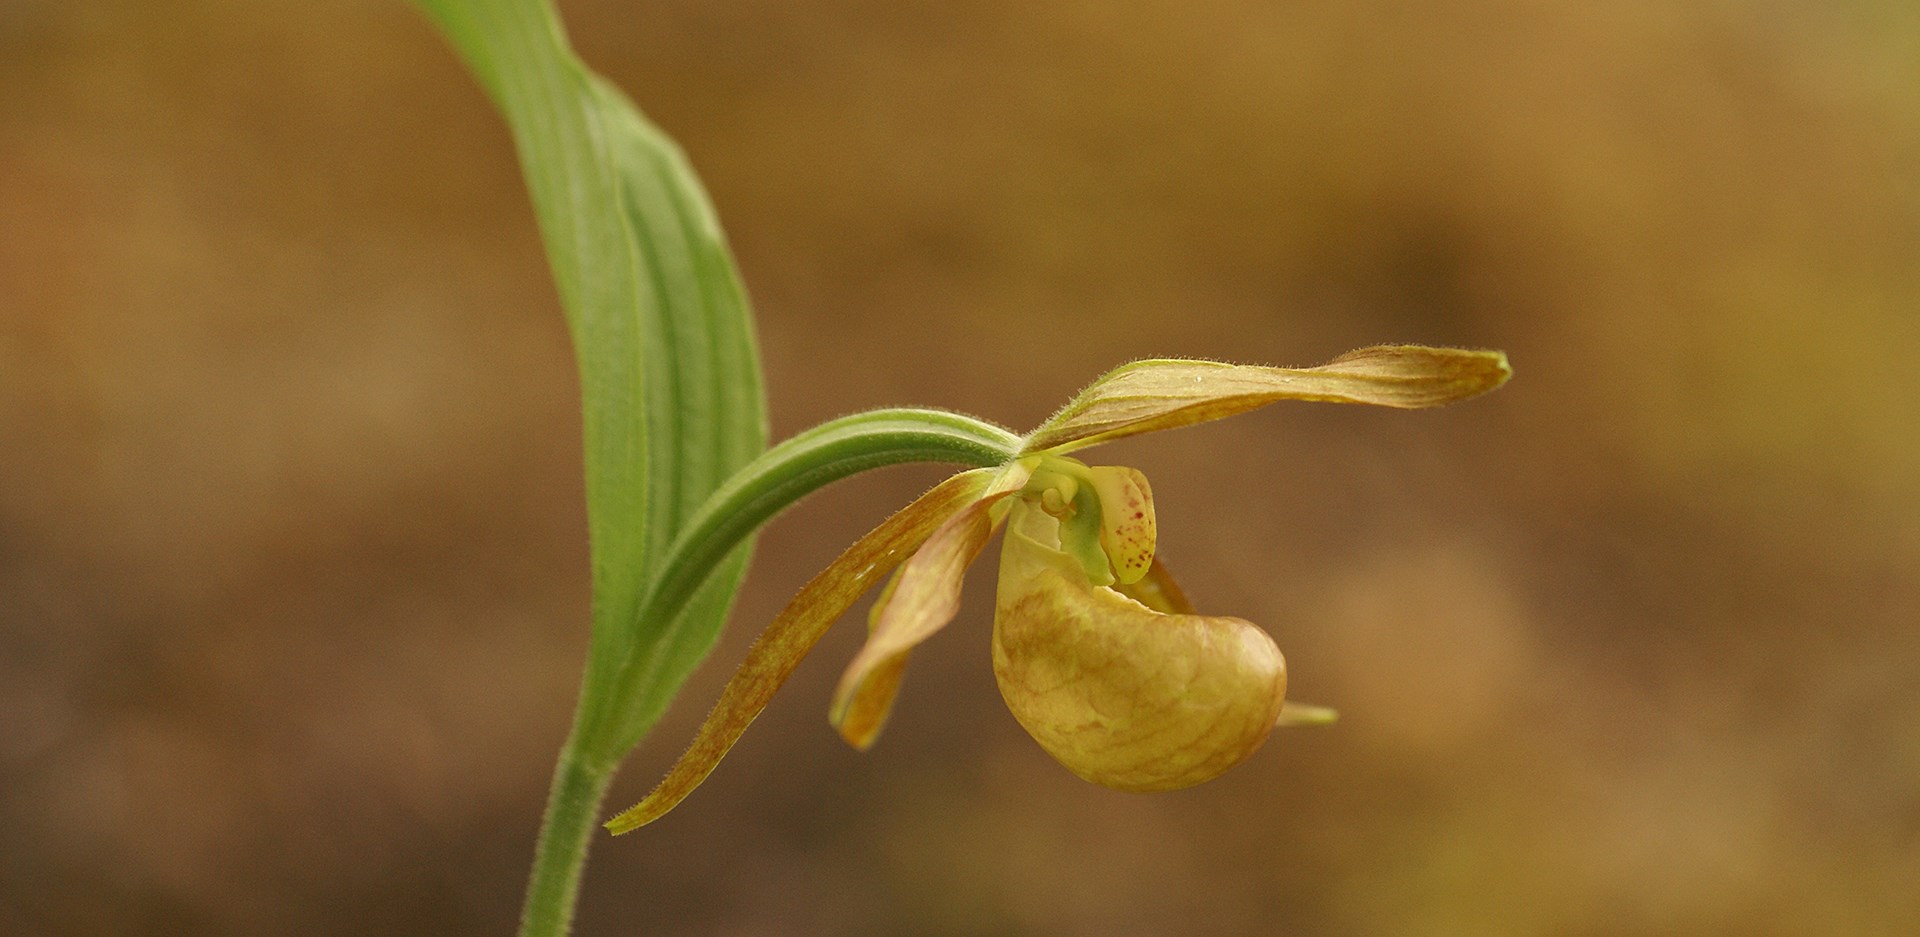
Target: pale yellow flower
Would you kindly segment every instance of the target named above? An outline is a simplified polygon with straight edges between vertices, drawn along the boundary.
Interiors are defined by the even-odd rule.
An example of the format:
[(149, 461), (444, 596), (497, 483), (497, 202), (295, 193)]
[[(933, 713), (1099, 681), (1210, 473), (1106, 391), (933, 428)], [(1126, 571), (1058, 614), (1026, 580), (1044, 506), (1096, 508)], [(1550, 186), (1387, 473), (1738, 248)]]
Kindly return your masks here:
[(1005, 465), (957, 473), (879, 525), (806, 585), (756, 642), (688, 751), (648, 797), (606, 824), (619, 834), (663, 816), (706, 777), (832, 621), (891, 571), (894, 576), (871, 612), (869, 640), (849, 665), (833, 696), (829, 717), (846, 741), (863, 750), (879, 737), (912, 650), (956, 617), (964, 573), (997, 528), (1005, 526), (991, 650), (1001, 695), (1020, 724), (1063, 766), (1091, 782), (1130, 791), (1172, 790), (1208, 781), (1254, 754), (1277, 723), (1324, 720), (1327, 711), (1287, 705), (1285, 660), (1268, 634), (1243, 619), (1197, 615), (1155, 554), (1156, 520), (1150, 486), (1133, 468), (1086, 465), (1066, 454), (1123, 437), (1217, 419), (1286, 399), (1419, 408), (1449, 403), (1497, 388), (1511, 373), (1501, 352), (1382, 345), (1349, 353), (1316, 368), (1284, 369), (1192, 360), (1142, 360), (1107, 373), (1026, 438), (1019, 454)]

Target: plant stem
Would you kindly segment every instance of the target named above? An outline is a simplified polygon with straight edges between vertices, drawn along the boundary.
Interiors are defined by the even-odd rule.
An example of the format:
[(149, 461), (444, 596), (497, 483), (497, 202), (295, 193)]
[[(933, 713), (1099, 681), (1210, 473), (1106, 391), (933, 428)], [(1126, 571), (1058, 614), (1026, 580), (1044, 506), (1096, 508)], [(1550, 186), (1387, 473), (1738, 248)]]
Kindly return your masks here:
[(519, 937), (564, 937), (569, 933), (575, 911), (581, 877), (592, 835), (597, 831), (600, 806), (614, 773), (611, 766), (592, 763), (582, 756), (578, 732), (562, 750), (554, 772), (523, 909)]

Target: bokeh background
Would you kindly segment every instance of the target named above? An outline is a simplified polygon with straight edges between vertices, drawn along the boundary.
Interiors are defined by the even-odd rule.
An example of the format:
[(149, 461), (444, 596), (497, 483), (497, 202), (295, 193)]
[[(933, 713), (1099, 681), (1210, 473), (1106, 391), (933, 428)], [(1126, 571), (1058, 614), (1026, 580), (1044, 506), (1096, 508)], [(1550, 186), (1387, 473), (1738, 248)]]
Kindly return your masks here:
[[(598, 845), (579, 925), (582, 935), (1904, 935), (1920, 933), (1920, 98), (1920, 7), (1904, 0), (1816, 2), (958, 2), (567, 1), (578, 46), (681, 140), (712, 190), (757, 305), (777, 435), (865, 406), (924, 402), (1028, 427), (1094, 374), (1131, 357), (1180, 354), (1300, 366), (1383, 340), (1506, 348), (1519, 375), (1500, 393), (1436, 413), (1296, 405), (1101, 450), (1153, 478), (1166, 555), (1204, 609), (1266, 624), (1289, 655), (1295, 696), (1343, 710), (1336, 729), (1288, 732), (1220, 781), (1176, 795), (1132, 796), (1086, 786), (1046, 759), (998, 703), (986, 652), (992, 576), (976, 574), (962, 617), (918, 656), (888, 737), (862, 757), (825, 725), (829, 687), (861, 638), (857, 621), (832, 633), (719, 772), (683, 809), (639, 835)], [(575, 380), (566, 338), (505, 130), (439, 39), (399, 0), (0, 3), (0, 934), (507, 934), (584, 649), (587, 587)], [(842, 482), (768, 529), (727, 639), (656, 736), (633, 757), (609, 807), (637, 798), (678, 751), (757, 627), (842, 546), (942, 474), (906, 467)]]

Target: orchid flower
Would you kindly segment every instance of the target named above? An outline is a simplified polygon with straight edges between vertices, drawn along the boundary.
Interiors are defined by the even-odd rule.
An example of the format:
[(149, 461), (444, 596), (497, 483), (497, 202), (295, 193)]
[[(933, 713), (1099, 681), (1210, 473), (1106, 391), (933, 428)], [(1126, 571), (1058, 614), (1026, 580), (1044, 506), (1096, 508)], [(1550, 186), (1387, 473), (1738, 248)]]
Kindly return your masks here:
[(1200, 360), (1145, 360), (1123, 366), (1099, 378), (1027, 437), (1007, 464), (952, 475), (857, 541), (801, 590), (756, 641), (687, 752), (645, 799), (605, 824), (617, 835), (663, 816), (704, 780), (833, 621), (891, 573), (869, 616), (869, 638), (837, 684), (828, 718), (848, 743), (863, 751), (878, 739), (912, 650), (956, 617), (964, 574), (997, 529), (1005, 526), (991, 648), (1001, 696), (1017, 720), (1050, 755), (1077, 776), (1129, 792), (1172, 790), (1208, 781), (1252, 756), (1277, 724), (1326, 721), (1331, 712), (1287, 703), (1285, 660), (1267, 632), (1239, 618), (1198, 615), (1155, 553), (1157, 521), (1147, 479), (1132, 468), (1088, 465), (1068, 453), (1125, 437), (1219, 419), (1285, 399), (1366, 404), (1409, 409), (1442, 405), (1495, 389), (1512, 373), (1502, 353), (1402, 345), (1365, 348), (1305, 370), (1248, 366)]

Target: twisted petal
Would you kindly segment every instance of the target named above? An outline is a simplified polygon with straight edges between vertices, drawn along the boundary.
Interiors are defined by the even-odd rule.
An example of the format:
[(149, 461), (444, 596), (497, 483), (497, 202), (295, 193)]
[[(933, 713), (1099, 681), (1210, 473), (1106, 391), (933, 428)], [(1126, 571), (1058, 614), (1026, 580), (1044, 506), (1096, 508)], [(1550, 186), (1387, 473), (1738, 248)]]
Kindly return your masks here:
[(1102, 376), (1029, 436), (1023, 451), (1062, 453), (1118, 438), (1223, 418), (1282, 400), (1302, 400), (1415, 408), (1438, 406), (1495, 389), (1506, 381), (1512, 372), (1503, 352), (1402, 345), (1362, 348), (1313, 368), (1297, 369), (1236, 365), (1204, 360), (1145, 360), (1122, 366)]
[[(993, 644), (994, 668), (1003, 697), (1019, 722), (1057, 761), (1082, 778), (1112, 788), (1133, 791), (1173, 790), (1207, 781), (1246, 759), (1263, 743), (1281, 713), (1286, 683), (1285, 664), (1274, 642), (1260, 629), (1240, 619), (1159, 612), (1111, 589), (1091, 586), (1075, 562), (1057, 549), (1054, 519), (1016, 502), (1003, 547)], [(1178, 596), (1177, 588), (1156, 587), (1155, 597)]]
[(850, 663), (837, 687), (828, 717), (849, 744), (864, 751), (877, 738), (897, 692), (906, 658), (911, 649), (946, 625), (957, 613), (965, 571), (989, 539), (995, 526), (991, 508), (1003, 498), (1020, 490), (1031, 474), (1031, 465), (1018, 463), (1003, 468), (988, 489), (945, 522), (903, 566), (882, 607), (875, 613), (867, 643)]
[(894, 568), (942, 524), (989, 489), (999, 469), (979, 469), (952, 476), (894, 515), (849, 547), (829, 567), (811, 580), (766, 628), (728, 684), (691, 745), (652, 792), (638, 804), (611, 819), (605, 826), (615, 834), (629, 832), (666, 814), (702, 782), (762, 710), (827, 628), (876, 582)]

